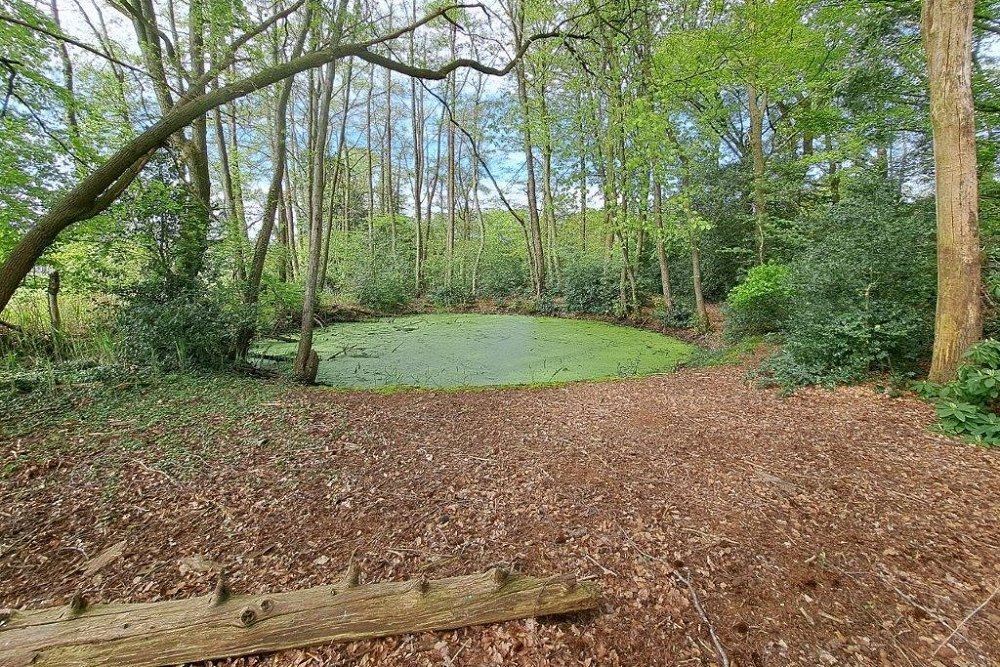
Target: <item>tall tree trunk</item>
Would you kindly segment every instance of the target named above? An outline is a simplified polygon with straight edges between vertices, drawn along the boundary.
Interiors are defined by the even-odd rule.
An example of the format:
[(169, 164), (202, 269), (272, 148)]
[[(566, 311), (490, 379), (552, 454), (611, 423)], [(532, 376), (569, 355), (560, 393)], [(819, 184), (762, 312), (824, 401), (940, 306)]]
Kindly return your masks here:
[(981, 282), (981, 251), (979, 238), (977, 165), (971, 76), (972, 72), (971, 53), (974, 2), (970, 0), (925, 0), (922, 15), (923, 40), (927, 58), (935, 162), (936, 190), (938, 284), (934, 345), (929, 380), (942, 383), (953, 380), (964, 353), (982, 337)]
[(665, 248), (665, 232), (662, 208), (662, 185), (654, 175), (653, 192), (653, 213), (657, 229), (656, 246), (664, 307), (668, 314), (673, 308), (668, 260)]
[[(288, 269), (292, 266), (294, 237), (291, 218), (285, 207), (282, 191), (282, 183), (286, 177), (287, 123), (289, 103), (295, 76), (284, 79), (279, 91), (274, 118), (274, 169), (265, 201), (265, 207), (260, 230), (256, 240), (245, 292), (245, 302), (253, 307), (257, 301), (267, 253), (279, 207), (281, 211), (280, 232), (279, 237), (283, 247), (283, 253), (279, 267), (279, 279), (283, 282), (287, 279)], [(309, 28), (313, 10), (307, 9), (304, 22), (292, 52), (292, 57), (296, 58), (301, 54)]]
[(692, 232), (690, 245), (691, 249), (692, 272), (693, 288), (695, 303), (695, 319), (698, 332), (706, 332), (709, 327), (709, 319), (703, 293), (701, 271), (699, 240), (696, 232)]
[(316, 124), (313, 152), (310, 156), (311, 204), (309, 214), (310, 221), (308, 262), (306, 271), (301, 330), (293, 372), (303, 381), (309, 383), (314, 382), (312, 344), (315, 312), (321, 287), (319, 280), (324, 233), (323, 212), (325, 181), (325, 168), (330, 110), (335, 74), (335, 63), (330, 63), (326, 67), (319, 93), (320, 97), (317, 107)]
[(542, 180), (543, 192), (543, 211), (546, 224), (546, 233), (548, 244), (548, 250), (546, 254), (549, 261), (548, 270), (551, 278), (559, 285), (559, 275), (560, 267), (557, 249), (558, 243), (558, 236), (553, 189), (552, 185), (553, 177), (553, 149), (550, 141), (546, 141), (542, 148), (543, 164), (543, 176)]
[[(422, 199), (425, 161), (424, 140), (423, 89), (420, 90), (419, 99), (417, 89), (418, 83), (415, 78), (411, 78), (411, 123), (414, 152), (413, 197), (415, 234), (414, 239), (415, 246), (414, 273), (414, 288), (418, 291), (422, 288), (423, 248), (423, 240)], [(409, 41), (410, 62), (416, 63), (415, 34), (411, 31)], [(415, 22), (416, 15), (416, 3), (412, 5), (412, 17)]]
[[(60, 40), (58, 44), (58, 49), (63, 71), (63, 84), (67, 93), (67, 123), (71, 139), (75, 142), (79, 140), (79, 128), (76, 110), (76, 101), (74, 89), (74, 74), (72, 62), (65, 42)], [(61, 32), (62, 28), (57, 0), (51, 0), (52, 19), (57, 29)]]
[[(545, 262), (537, 198), (537, 191), (531, 127), (531, 111), (528, 99), (526, 69), (523, 61), (519, 61), (515, 67), (517, 83), (517, 92), (522, 114), (522, 127), (523, 147), (525, 155), (527, 202), (529, 222), (530, 242), (529, 253), (532, 260), (535, 297), (541, 297), (545, 289), (546, 278), (545, 273)], [(523, 7), (517, 5), (513, 10), (512, 20), (514, 25), (515, 40), (519, 45), (523, 37), (524, 17)]]
[[(373, 109), (372, 105), (374, 88), (374, 66), (369, 68), (369, 78), (365, 104), (366, 112), (365, 134), (366, 142), (367, 174), (367, 219), (369, 252), (372, 261), (374, 264), (376, 248), (374, 198), (374, 161), (372, 137)], [(417, 215), (419, 216), (419, 209)]]
[(237, 209), (236, 190), (233, 183), (233, 177), (232, 166), (230, 162), (226, 136), (221, 117), (220, 108), (216, 108), (213, 113), (217, 146), (220, 162), (220, 170), (223, 187), (224, 200), (226, 207), (227, 217), (233, 238), (233, 274), (238, 281), (242, 282), (246, 280), (246, 272), (244, 250), (245, 246), (237, 228), (238, 224), (242, 226), (244, 236), (246, 232), (245, 221), (242, 221)]
[(758, 260), (761, 265), (764, 261), (764, 248), (765, 244), (764, 231), (766, 208), (765, 162), (763, 147), (763, 119), (766, 112), (766, 94), (759, 92), (755, 86), (751, 84), (748, 88), (749, 116), (750, 120), (749, 141), (752, 159), (753, 177), (753, 213), (757, 246)]
[[(445, 284), (450, 288), (452, 284), (456, 233), (456, 206), (457, 202), (456, 183), (456, 131), (455, 124), (450, 118), (447, 127), (447, 200), (445, 246)], [(457, 84), (455, 75), (451, 75), (446, 82), (446, 89), (447, 103), (452, 110), (456, 109), (457, 95)], [(450, 31), (450, 46), (451, 58), (455, 57), (457, 46), (457, 24), (452, 24)]]
[[(334, 202), (341, 177), (345, 182), (345, 193), (343, 227), (345, 233), (349, 231), (349, 222), (347, 214), (347, 209), (350, 202), (346, 199), (351, 176), (350, 158), (346, 141), (347, 120), (349, 115), (353, 73), (353, 58), (348, 58), (347, 63), (344, 102), (338, 136), (337, 152), (332, 183), (329, 210), (329, 222), (326, 236), (324, 242), (323, 256), (321, 261), (319, 283), (321, 291), (326, 281), (331, 243), (334, 229), (333, 223), (335, 207)], [(343, 155), (343, 169), (339, 158)]]

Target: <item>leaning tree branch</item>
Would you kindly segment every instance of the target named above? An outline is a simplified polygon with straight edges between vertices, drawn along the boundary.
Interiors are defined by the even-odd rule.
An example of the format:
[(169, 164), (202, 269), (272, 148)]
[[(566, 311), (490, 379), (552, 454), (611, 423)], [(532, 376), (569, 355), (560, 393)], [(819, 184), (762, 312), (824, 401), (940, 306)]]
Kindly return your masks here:
[(196, 90), (210, 82), (235, 61), (238, 50), (251, 40), (265, 31), (280, 20), (287, 17), (296, 11), (304, 4), (305, 0), (298, 0), (286, 9), (278, 12), (238, 37), (227, 47), (225, 56), (207, 72), (191, 84), (190, 88)]
[[(86, 219), (94, 201), (99, 198), (108, 205), (114, 200), (104, 196), (117, 190), (114, 186), (144, 156), (160, 147), (174, 134), (214, 108), (274, 84), (305, 70), (316, 68), (342, 58), (353, 56), (420, 79), (441, 80), (459, 68), (474, 69), (487, 75), (502, 76), (508, 73), (534, 42), (553, 37), (570, 38), (575, 36), (556, 30), (533, 35), (525, 40), (513, 58), (503, 67), (493, 67), (468, 58), (455, 59), (435, 69), (407, 65), (371, 52), (367, 41), (338, 45), (312, 51), (286, 62), (265, 68), (253, 75), (178, 103), (166, 111), (156, 123), (139, 134), (121, 148), (58, 200), (18, 242), (0, 267), (0, 314), (4, 310), (21, 282), (60, 233), (72, 224)], [(414, 23), (426, 24), (423, 19)]]

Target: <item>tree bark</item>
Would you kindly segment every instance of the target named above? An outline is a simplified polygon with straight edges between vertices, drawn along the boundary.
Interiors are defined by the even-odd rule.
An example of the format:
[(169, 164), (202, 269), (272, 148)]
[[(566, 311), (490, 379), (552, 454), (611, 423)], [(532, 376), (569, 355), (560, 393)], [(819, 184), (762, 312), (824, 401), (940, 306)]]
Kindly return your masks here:
[(484, 573), (430, 581), (426, 579), (358, 585), (357, 571), (351, 569), (340, 584), (272, 594), (231, 596), (223, 584), (210, 596), (154, 603), (96, 605), (90, 608), (77, 596), (69, 606), (13, 613), (0, 629), (0, 664), (12, 667), (151, 667), (188, 663), (414, 632), (447, 630), (502, 621), (596, 609), (599, 595), (598, 586), (565, 576), (534, 578), (494, 568)]
[(706, 332), (709, 328), (709, 320), (706, 306), (703, 294), (700, 258), (700, 250), (696, 233), (692, 232), (691, 245), (692, 276), (694, 297), (695, 301), (695, 313), (696, 327), (699, 332)]
[[(257, 303), (266, 257), (280, 204), (282, 215), (280, 237), (284, 246), (279, 271), (281, 281), (285, 280), (291, 260), (290, 250), (295, 239), (289, 233), (290, 221), (285, 214), (282, 190), (282, 184), (286, 174), (287, 130), (288, 107), (294, 81), (294, 75), (283, 81), (279, 93), (275, 112), (274, 135), (274, 170), (265, 201), (265, 207), (260, 230), (256, 242), (248, 276), (245, 294), (246, 303), (252, 306)], [(292, 52), (292, 59), (300, 57), (309, 28), (312, 12), (307, 8), (306, 17)]]
[(312, 346), (315, 311), (322, 286), (319, 282), (324, 233), (323, 226), (323, 207), (325, 184), (325, 163), (327, 156), (327, 145), (329, 122), (329, 114), (335, 74), (335, 62), (330, 62), (327, 67), (319, 93), (320, 97), (316, 119), (315, 143), (310, 157), (311, 189), (311, 204), (309, 214), (309, 250), (301, 322), (301, 328), (296, 359), (294, 365), (294, 372), (303, 382), (311, 383), (308, 372)]
[(653, 213), (657, 227), (656, 246), (664, 307), (668, 314), (673, 308), (668, 260), (665, 247), (665, 230), (663, 221), (662, 202), (662, 185), (654, 176), (653, 193)]
[(759, 264), (764, 264), (764, 226), (766, 211), (765, 163), (763, 147), (763, 118), (766, 112), (766, 96), (758, 91), (752, 83), (748, 88), (748, 95), (750, 128), (749, 140), (753, 172), (753, 211)]
[[(531, 112), (527, 91), (527, 77), (524, 63), (519, 61), (516, 66), (517, 92), (522, 114), (522, 132), (525, 157), (527, 201), (530, 241), (529, 252), (532, 259), (535, 297), (542, 297), (546, 283), (544, 254), (537, 198), (537, 190), (531, 128)], [(524, 26), (524, 8), (517, 4), (511, 9), (515, 40), (520, 44)]]
[[(458, 68), (470, 68), (493, 76), (503, 76), (513, 69), (534, 41), (552, 37), (555, 33), (538, 33), (523, 41), (511, 60), (501, 68), (491, 67), (470, 59), (458, 58), (435, 69), (406, 64), (372, 52), (369, 47), (379, 40), (331, 46), (315, 50), (283, 63), (268, 67), (243, 79), (213, 90), (189, 94), (167, 110), (156, 123), (128, 142), (55, 202), (30, 230), (15, 245), (0, 268), (0, 314), (4, 310), (21, 282), (60, 233), (74, 223), (92, 218), (103, 211), (117, 199), (144, 167), (152, 153), (164, 145), (169, 137), (219, 105), (242, 97), (304, 71), (318, 67), (347, 56), (356, 56), (370, 63), (422, 79), (441, 80)], [(409, 30), (427, 23), (444, 12), (439, 10), (430, 13), (403, 30)], [(393, 33), (406, 34), (398, 30)]]
[(953, 380), (964, 353), (982, 337), (981, 276), (981, 250), (979, 237), (977, 164), (975, 140), (975, 128), (971, 82), (972, 69), (971, 52), (974, 2), (970, 0), (924, 0), (922, 16), (922, 34), (927, 60), (935, 163), (936, 193), (938, 288), (933, 353), (929, 379), (937, 383)]
[(61, 317), (58, 300), (61, 284), (60, 275), (59, 271), (55, 270), (50, 272), (48, 278), (47, 291), (48, 305), (51, 329), (55, 334), (61, 330)]

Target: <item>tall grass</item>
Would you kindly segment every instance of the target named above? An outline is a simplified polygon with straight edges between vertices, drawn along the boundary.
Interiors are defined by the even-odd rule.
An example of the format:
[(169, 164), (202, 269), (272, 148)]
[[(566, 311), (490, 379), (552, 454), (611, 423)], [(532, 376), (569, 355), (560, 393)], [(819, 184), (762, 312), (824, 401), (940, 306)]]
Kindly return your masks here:
[(67, 361), (84, 359), (99, 364), (108, 364), (114, 360), (113, 341), (110, 324), (112, 303), (107, 300), (102, 302), (86, 296), (69, 293), (61, 294), (59, 300), (61, 323), (59, 331), (52, 330), (48, 309), (47, 294), (42, 290), (21, 290), (3, 312), (3, 321), (13, 328), (0, 327), (0, 372), (12, 372), (29, 368), (41, 368)]

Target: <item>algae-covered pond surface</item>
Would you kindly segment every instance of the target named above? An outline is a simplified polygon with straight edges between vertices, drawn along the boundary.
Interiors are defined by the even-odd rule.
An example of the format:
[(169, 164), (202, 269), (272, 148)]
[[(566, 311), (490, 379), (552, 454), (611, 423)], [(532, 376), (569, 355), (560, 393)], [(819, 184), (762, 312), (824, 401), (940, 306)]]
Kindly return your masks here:
[[(688, 358), (695, 349), (687, 343), (654, 332), (593, 321), (514, 315), (468, 314), (433, 314), (334, 324), (317, 331), (313, 342), (320, 359), (317, 382), (338, 387), (367, 389), (400, 386), (436, 388), (517, 385), (654, 374), (669, 371)], [(296, 343), (264, 341), (255, 350), (271, 357), (294, 356)]]

